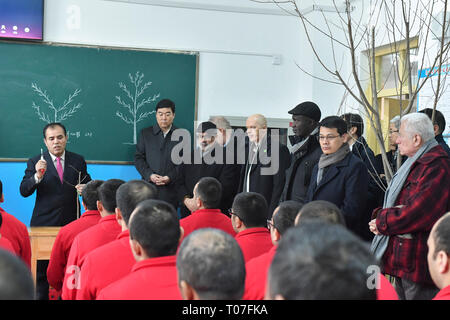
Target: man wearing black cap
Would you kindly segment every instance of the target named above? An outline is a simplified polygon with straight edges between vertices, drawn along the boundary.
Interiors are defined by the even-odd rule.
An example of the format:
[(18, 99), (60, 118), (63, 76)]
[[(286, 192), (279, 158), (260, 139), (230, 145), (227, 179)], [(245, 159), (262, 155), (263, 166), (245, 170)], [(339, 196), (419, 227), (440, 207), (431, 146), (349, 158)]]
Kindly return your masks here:
[(137, 170), (141, 175), (143, 180), (147, 181), (156, 186), (158, 191), (158, 198), (168, 202), (175, 206), (177, 203), (175, 185), (177, 177), (177, 172), (175, 164), (171, 161), (171, 153), (173, 148), (177, 143), (177, 141), (171, 141), (171, 135), (176, 128), (173, 124), (175, 116), (175, 103), (168, 99), (163, 99), (156, 104), (156, 118), (157, 124), (143, 129), (140, 133), (136, 147), (135, 160), (135, 166)]
[(197, 140), (197, 145), (191, 153), (190, 162), (181, 164), (179, 168), (179, 180), (177, 188), (178, 199), (180, 203), (180, 210), (181, 218), (187, 217), (190, 213), (198, 209), (193, 198), (193, 191), (195, 186), (200, 179), (204, 177), (213, 177), (219, 180), (222, 186), (222, 198), (220, 208), (224, 213), (231, 207), (231, 203), (234, 195), (232, 195), (236, 181), (236, 171), (231, 164), (226, 164), (225, 158), (226, 154), (224, 147), (216, 142), (217, 133), (217, 128), (215, 124), (209, 121), (200, 123), (196, 131)]
[(291, 164), (286, 173), (286, 181), (283, 192), (281, 197), (281, 201), (292, 200), (305, 203), (307, 191), (310, 183), (313, 167), (317, 164), (322, 153), (317, 137), (318, 129), (318, 123), (321, 117), (321, 112), (318, 106), (314, 102), (307, 101), (299, 104), (287, 113), (292, 114), (292, 125), (294, 136), (288, 136), (293, 147), (291, 151)]

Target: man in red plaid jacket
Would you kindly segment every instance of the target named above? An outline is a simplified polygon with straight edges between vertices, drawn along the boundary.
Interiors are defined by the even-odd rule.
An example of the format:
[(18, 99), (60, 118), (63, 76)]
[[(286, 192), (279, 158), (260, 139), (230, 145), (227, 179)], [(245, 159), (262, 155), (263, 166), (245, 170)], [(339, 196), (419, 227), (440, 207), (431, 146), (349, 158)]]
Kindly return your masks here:
[(394, 276), (395, 286), (400, 299), (431, 299), (438, 291), (431, 279), (427, 264), (427, 239), (434, 224), (440, 217), (450, 210), (450, 160), (443, 148), (434, 142), (434, 133), (428, 129), (432, 129), (431, 123), (414, 115), (406, 115), (402, 120), (399, 136), (397, 142), (401, 154), (413, 158), (424, 144), (431, 144), (429, 149), (410, 165), (410, 170), (392, 207), (376, 208), (373, 213), (373, 219), (369, 224), (372, 232), (390, 236), (388, 245), (381, 261), (384, 273)]

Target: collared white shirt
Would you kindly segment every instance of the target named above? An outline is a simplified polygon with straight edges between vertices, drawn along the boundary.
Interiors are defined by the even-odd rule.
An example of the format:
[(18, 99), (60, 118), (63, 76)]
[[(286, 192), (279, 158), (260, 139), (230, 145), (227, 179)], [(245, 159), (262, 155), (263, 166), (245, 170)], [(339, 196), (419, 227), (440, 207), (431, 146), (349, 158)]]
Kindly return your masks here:
[(250, 160), (250, 156), (247, 165), (248, 170), (247, 172), (246, 183), (244, 191), (246, 192), (250, 192), (250, 174), (252, 166), (255, 162), (258, 152), (261, 142), (255, 144), (252, 144), (250, 147), (254, 148), (253, 149), (253, 155)]
[(163, 136), (165, 139), (167, 135), (170, 131), (172, 127), (172, 124), (166, 132), (165, 132), (161, 129), (162, 134), (163, 132)]
[[(51, 159), (52, 157), (52, 162), (56, 170), (57, 166), (57, 158), (56, 156), (49, 152)], [(60, 158), (61, 163), (64, 173), (65, 155), (65, 150), (64, 152)], [(41, 182), (42, 178), (40, 179), (37, 178), (37, 174), (35, 174), (34, 177), (36, 184)]]

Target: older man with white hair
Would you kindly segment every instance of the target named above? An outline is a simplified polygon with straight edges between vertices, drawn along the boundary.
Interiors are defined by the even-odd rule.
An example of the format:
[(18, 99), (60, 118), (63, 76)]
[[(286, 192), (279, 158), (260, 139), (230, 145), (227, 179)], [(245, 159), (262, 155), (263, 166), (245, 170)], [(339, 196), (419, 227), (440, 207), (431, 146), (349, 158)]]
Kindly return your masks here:
[(247, 134), (249, 142), (245, 147), (245, 155), (246, 159), (245, 164), (242, 166), (238, 192), (257, 192), (264, 196), (269, 207), (269, 218), (271, 217), (274, 210), (278, 206), (285, 182), (285, 171), (290, 165), (290, 154), (288, 149), (285, 145), (281, 144), (275, 130), (268, 129), (266, 118), (260, 114), (253, 114), (247, 118), (246, 122)]
[(433, 284), (427, 264), (427, 239), (434, 224), (440, 217), (450, 210), (450, 160), (447, 154), (434, 138), (433, 126), (430, 120), (426, 115), (419, 113), (407, 114), (402, 118), (397, 142), (400, 153), (408, 158), (395, 174), (386, 192), (383, 207), (373, 210), (373, 219), (369, 224), (370, 230), (376, 235), (372, 243), (372, 250), (382, 263), (384, 273), (391, 275), (395, 280), (395, 287), (400, 299), (432, 299), (439, 290)]

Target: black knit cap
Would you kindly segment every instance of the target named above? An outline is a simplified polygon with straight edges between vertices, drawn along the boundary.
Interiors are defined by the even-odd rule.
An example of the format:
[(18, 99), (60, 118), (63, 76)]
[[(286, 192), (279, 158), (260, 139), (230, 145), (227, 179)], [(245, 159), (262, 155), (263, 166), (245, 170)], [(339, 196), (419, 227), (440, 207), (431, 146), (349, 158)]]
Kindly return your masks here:
[(208, 121), (200, 123), (198, 127), (197, 128), (197, 132), (205, 133), (207, 130), (212, 129), (217, 129), (217, 127), (214, 123), (210, 121)]
[(321, 112), (319, 108), (314, 102), (307, 101), (299, 104), (294, 108), (292, 110), (288, 111), (289, 114), (298, 115), (302, 115), (319, 122), (321, 117)]

